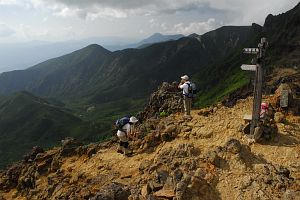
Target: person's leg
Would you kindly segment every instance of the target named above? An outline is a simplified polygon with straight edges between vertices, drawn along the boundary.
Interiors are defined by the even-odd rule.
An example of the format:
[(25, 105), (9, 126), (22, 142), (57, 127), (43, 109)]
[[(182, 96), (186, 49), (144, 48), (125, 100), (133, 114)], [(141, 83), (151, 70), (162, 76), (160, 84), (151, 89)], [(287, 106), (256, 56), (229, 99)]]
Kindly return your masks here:
[(187, 115), (190, 115), (192, 102), (192, 98), (186, 98), (188, 99), (187, 103), (188, 101), (187, 106)]
[(117, 151), (119, 153), (123, 153), (123, 142), (121, 141), (119, 141), (119, 145)]
[(128, 139), (126, 135), (127, 134), (121, 131), (118, 131), (117, 135), (119, 139), (119, 145), (118, 152), (124, 152), (122, 153), (126, 154), (128, 146), (129, 146)]
[(130, 153), (129, 146), (129, 142), (128, 141), (123, 143), (124, 151), (125, 152), (123, 152), (125, 156)]
[(184, 107), (184, 114), (187, 115), (187, 110), (188, 104), (187, 100), (188, 102), (188, 99), (185, 95), (183, 99)]

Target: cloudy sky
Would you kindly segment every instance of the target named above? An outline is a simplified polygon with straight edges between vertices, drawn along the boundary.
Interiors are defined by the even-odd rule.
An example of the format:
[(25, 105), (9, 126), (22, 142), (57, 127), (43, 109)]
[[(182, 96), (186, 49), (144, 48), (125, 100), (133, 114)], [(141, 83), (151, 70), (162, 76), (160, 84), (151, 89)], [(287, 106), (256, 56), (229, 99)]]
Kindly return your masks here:
[(112, 36), (132, 38), (144, 38), (156, 32), (167, 34), (185, 34), (196, 33), (201, 34), (219, 27), (223, 25), (248, 25), (253, 22), (263, 24), (265, 17), (270, 13), (276, 15), (286, 11), (294, 7), (300, 0), (0, 0), (0, 42), (21, 42), (34, 40), (57, 41), (69, 40), (103, 36)]

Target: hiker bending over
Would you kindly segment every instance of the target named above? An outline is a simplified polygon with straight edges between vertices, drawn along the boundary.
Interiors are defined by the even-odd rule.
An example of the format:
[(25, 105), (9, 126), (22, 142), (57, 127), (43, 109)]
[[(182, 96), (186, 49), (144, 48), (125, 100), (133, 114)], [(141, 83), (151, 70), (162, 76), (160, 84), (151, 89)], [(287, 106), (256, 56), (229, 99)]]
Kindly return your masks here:
[(190, 114), (192, 102), (192, 99), (194, 95), (193, 93), (193, 89), (190, 80), (189, 82), (189, 77), (186, 75), (185, 75), (181, 77), (181, 81), (179, 85), (178, 84), (178, 88), (182, 89), (183, 93), (183, 97), (184, 109), (185, 117), (191, 117)]
[(125, 155), (127, 155), (131, 153), (131, 152), (129, 149), (129, 145), (128, 138), (133, 136), (134, 134), (134, 124), (139, 121), (138, 120), (136, 117), (132, 116), (133, 117), (124, 117), (116, 121), (116, 126), (118, 130), (117, 133), (117, 135), (119, 139), (119, 145), (118, 152), (122, 153)]

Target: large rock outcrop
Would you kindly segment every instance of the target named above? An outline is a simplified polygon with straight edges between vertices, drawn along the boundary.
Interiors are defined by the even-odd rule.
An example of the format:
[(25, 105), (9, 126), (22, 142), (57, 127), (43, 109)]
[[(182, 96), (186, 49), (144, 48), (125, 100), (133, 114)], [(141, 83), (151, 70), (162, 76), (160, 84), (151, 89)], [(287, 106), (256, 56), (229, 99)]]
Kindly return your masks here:
[(157, 91), (153, 93), (150, 97), (149, 103), (141, 113), (139, 113), (139, 119), (142, 120), (153, 118), (157, 118), (160, 114), (164, 115), (168, 115), (174, 113), (182, 111), (183, 107), (182, 98), (182, 94), (180, 90), (178, 88), (178, 83), (176, 82), (171, 83), (164, 82), (158, 89)]

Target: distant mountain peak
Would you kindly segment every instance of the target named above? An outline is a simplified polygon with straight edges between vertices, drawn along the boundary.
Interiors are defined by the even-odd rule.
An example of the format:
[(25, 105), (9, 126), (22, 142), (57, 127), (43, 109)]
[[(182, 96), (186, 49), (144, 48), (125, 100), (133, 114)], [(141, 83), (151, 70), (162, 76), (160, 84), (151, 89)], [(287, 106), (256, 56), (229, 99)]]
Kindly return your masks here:
[(144, 48), (152, 44), (157, 43), (164, 42), (172, 40), (177, 40), (183, 37), (185, 37), (185, 36), (181, 34), (169, 35), (164, 35), (160, 33), (154, 33), (154, 34), (147, 38), (139, 42), (137, 45), (138, 48)]
[(153, 35), (152, 33), (152, 36), (149, 37), (156, 36), (163, 36), (163, 34), (159, 33), (154, 33)]
[(193, 33), (188, 36), (189, 37), (195, 38), (196, 36), (196, 38), (200, 36), (201, 35), (195, 34), (197, 33)]
[(101, 51), (107, 53), (112, 53), (110, 51), (100, 45), (96, 44), (91, 44), (82, 49), (83, 50), (89, 49), (94, 50)]

